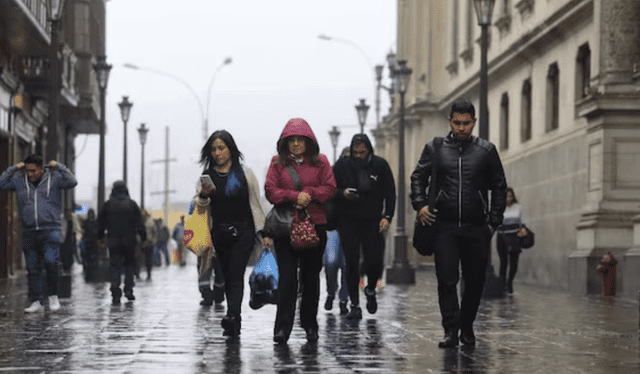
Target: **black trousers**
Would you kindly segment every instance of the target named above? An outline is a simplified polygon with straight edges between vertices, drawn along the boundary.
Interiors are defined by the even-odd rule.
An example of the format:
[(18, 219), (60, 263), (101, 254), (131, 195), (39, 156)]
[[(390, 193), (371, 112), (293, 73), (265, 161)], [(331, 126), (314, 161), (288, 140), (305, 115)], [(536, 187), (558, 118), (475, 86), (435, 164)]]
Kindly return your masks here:
[(346, 267), (346, 275), (347, 285), (352, 305), (356, 306), (359, 305), (359, 289), (360, 265), (360, 248), (362, 248), (362, 255), (363, 259), (362, 268), (362, 274), (367, 274), (367, 287), (375, 289), (378, 279), (382, 278), (384, 263), (384, 238), (379, 229), (379, 220), (354, 219), (354, 218), (341, 216), (338, 220), (338, 230), (345, 257)]
[(125, 295), (132, 292), (134, 285), (134, 278), (136, 266), (135, 253), (135, 245), (116, 244), (109, 247), (110, 259), (110, 270), (111, 292), (114, 297), (119, 298), (121, 294), (120, 286), (121, 282), (121, 276), (124, 270), (125, 277), (124, 288)]
[[(497, 239), (497, 250), (500, 260), (500, 278), (505, 282), (512, 283), (517, 272), (519, 256), (522, 250), (516, 233), (512, 233), (508, 234), (498, 234)], [(507, 277), (507, 267), (508, 269), (508, 280)]]
[[(471, 328), (476, 316), (484, 286), (489, 252), (491, 235), (489, 227), (485, 225), (466, 227), (458, 227), (458, 223), (436, 222), (438, 234), (434, 253), (437, 279), (439, 303), (444, 330), (448, 331)], [(464, 278), (464, 291), (460, 305), (458, 299), (457, 286), (460, 276), (460, 267)]]
[[(302, 283), (302, 297), (300, 311), (300, 320), (302, 328), (318, 328), (317, 317), (320, 289), (320, 279), (319, 274), (322, 268), (322, 260), (327, 240), (326, 230), (323, 225), (316, 225), (316, 229), (320, 238), (320, 242), (315, 248), (297, 249), (291, 247), (289, 237), (275, 239), (274, 243), (279, 273), (278, 292), (278, 301), (274, 333), (283, 330), (289, 336), (293, 327), (296, 305), (298, 282)], [(300, 278), (298, 281), (298, 264), (300, 268)]]
[(247, 223), (237, 226), (240, 235), (233, 240), (227, 241), (220, 240), (213, 234), (213, 242), (216, 252), (216, 256), (225, 281), (225, 292), (227, 299), (227, 315), (240, 317), (242, 300), (244, 291), (244, 276), (248, 261), (253, 250), (256, 239), (252, 223)]

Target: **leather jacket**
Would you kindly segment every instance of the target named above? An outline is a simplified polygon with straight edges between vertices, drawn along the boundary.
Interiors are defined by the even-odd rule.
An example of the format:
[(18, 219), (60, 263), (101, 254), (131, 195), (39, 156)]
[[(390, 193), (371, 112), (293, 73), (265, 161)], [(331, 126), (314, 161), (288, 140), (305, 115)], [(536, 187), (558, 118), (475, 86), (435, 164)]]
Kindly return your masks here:
[[(436, 202), (436, 220), (444, 222), (456, 222), (460, 227), (487, 224), (496, 229), (502, 222), (506, 204), (506, 181), (503, 167), (495, 146), (489, 141), (473, 136), (463, 141), (458, 141), (451, 133), (445, 137), (440, 150), (440, 157), (438, 169), (438, 186)], [(427, 190), (431, 174), (432, 158), (434, 150), (433, 140), (426, 144), (417, 166), (411, 176), (411, 201), (414, 209), (418, 211), (428, 205)], [(492, 190), (490, 206), (488, 206), (488, 190)]]

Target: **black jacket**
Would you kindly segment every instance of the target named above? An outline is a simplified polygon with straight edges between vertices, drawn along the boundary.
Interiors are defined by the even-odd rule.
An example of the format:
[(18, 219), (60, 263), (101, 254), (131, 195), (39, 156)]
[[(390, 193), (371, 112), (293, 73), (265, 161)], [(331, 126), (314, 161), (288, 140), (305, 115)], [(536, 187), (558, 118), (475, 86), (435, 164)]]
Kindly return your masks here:
[[(464, 141), (459, 141), (450, 133), (444, 140), (441, 148), (438, 172), (438, 189), (436, 202), (437, 220), (445, 222), (456, 222), (459, 226), (476, 225), (487, 223), (496, 229), (502, 222), (506, 204), (506, 181), (502, 164), (496, 149), (494, 145), (488, 141), (472, 136)], [(411, 176), (411, 197), (413, 208), (417, 211), (428, 205), (426, 189), (429, 185), (434, 147), (433, 140), (426, 144), (417, 166)], [(487, 203), (488, 190), (492, 191), (490, 208)]]
[(146, 240), (146, 231), (143, 224), (140, 209), (136, 203), (130, 198), (124, 182), (116, 182), (109, 200), (105, 202), (100, 210), (98, 218), (98, 230), (97, 235), (99, 239), (104, 238), (105, 228), (108, 232), (108, 241), (107, 245), (110, 247), (120, 245), (133, 248), (136, 244), (136, 234), (140, 234), (143, 240)]
[[(362, 142), (370, 151), (369, 159), (359, 162), (352, 157), (342, 157), (335, 163), (333, 170), (337, 186), (334, 202), (337, 216), (345, 216), (362, 219), (379, 220), (386, 217), (391, 223), (395, 209), (396, 199), (395, 182), (390, 168), (386, 160), (373, 154), (373, 148), (367, 136), (363, 134), (358, 134), (352, 139), (351, 153), (356, 142)], [(356, 188), (359, 197), (353, 200), (347, 200), (344, 196), (345, 188)]]

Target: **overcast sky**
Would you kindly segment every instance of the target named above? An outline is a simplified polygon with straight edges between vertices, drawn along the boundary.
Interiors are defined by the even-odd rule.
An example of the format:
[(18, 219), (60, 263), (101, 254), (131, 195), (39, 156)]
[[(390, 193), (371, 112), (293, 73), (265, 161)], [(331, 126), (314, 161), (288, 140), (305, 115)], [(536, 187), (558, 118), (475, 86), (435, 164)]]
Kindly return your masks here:
[[(359, 130), (355, 107), (361, 97), (371, 106), (365, 129), (368, 135), (376, 123), (374, 65), (384, 64), (387, 52), (396, 50), (396, 2), (389, 0), (326, 0), (322, 1), (272, 0), (223, 1), (219, 0), (114, 0), (107, 2), (107, 62), (113, 65), (107, 90), (106, 181), (106, 194), (115, 180), (123, 178), (123, 126), (118, 105), (124, 94), (134, 103), (128, 125), (128, 181), (131, 197), (140, 202), (141, 148), (137, 129), (143, 122), (150, 129), (145, 150), (145, 207), (161, 210), (165, 197), (150, 193), (164, 190), (164, 164), (151, 162), (165, 158), (165, 126), (170, 128), (170, 157), (178, 160), (170, 163), (169, 188), (176, 191), (169, 199), (175, 202), (189, 201), (193, 194), (196, 180), (202, 169), (197, 162), (203, 143), (203, 111), (206, 118), (208, 86), (215, 76), (209, 107), (209, 134), (217, 129), (226, 129), (233, 135), (245, 159), (263, 185), (268, 162), (275, 153), (275, 144), (286, 122), (292, 117), (301, 117), (309, 122), (318, 139), (321, 151), (332, 160), (333, 150), (328, 133), (332, 126), (338, 126), (342, 133), (339, 139), (338, 153)], [(89, 200), (96, 196), (98, 173), (99, 135), (79, 135), (76, 140), (78, 186), (76, 192), (76, 200)], [(384, 90), (381, 94), (381, 115), (388, 112), (390, 98)], [(335, 41), (320, 40), (320, 34), (336, 37)], [(124, 67), (125, 62), (141, 67), (138, 71)], [(388, 85), (388, 71), (385, 67), (383, 83)], [(218, 69), (229, 56), (233, 62)]]

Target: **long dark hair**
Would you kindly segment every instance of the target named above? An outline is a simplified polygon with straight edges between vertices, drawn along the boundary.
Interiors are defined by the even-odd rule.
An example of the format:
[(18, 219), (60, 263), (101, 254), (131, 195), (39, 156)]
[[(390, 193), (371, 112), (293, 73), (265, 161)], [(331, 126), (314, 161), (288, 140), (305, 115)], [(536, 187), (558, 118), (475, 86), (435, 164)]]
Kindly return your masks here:
[[(313, 166), (319, 166), (320, 164), (319, 159), (318, 161), (319, 148), (316, 142), (305, 136), (301, 136), (304, 140), (306, 149), (303, 155), (308, 159), (309, 163)], [(291, 163), (289, 150), (288, 143), (292, 136), (290, 137), (282, 138), (278, 140), (277, 146), (278, 154), (278, 161), (282, 164), (286, 166)]]
[(226, 188), (226, 192), (228, 196), (237, 186), (236, 183), (240, 183), (240, 188), (246, 188), (247, 184), (247, 180), (241, 165), (240, 160), (244, 158), (242, 154), (239, 150), (233, 137), (227, 130), (218, 130), (213, 132), (201, 150), (200, 164), (204, 166), (204, 173), (213, 174), (216, 163), (212, 155), (212, 143), (217, 139), (223, 141), (230, 151), (230, 156), (232, 163)]

